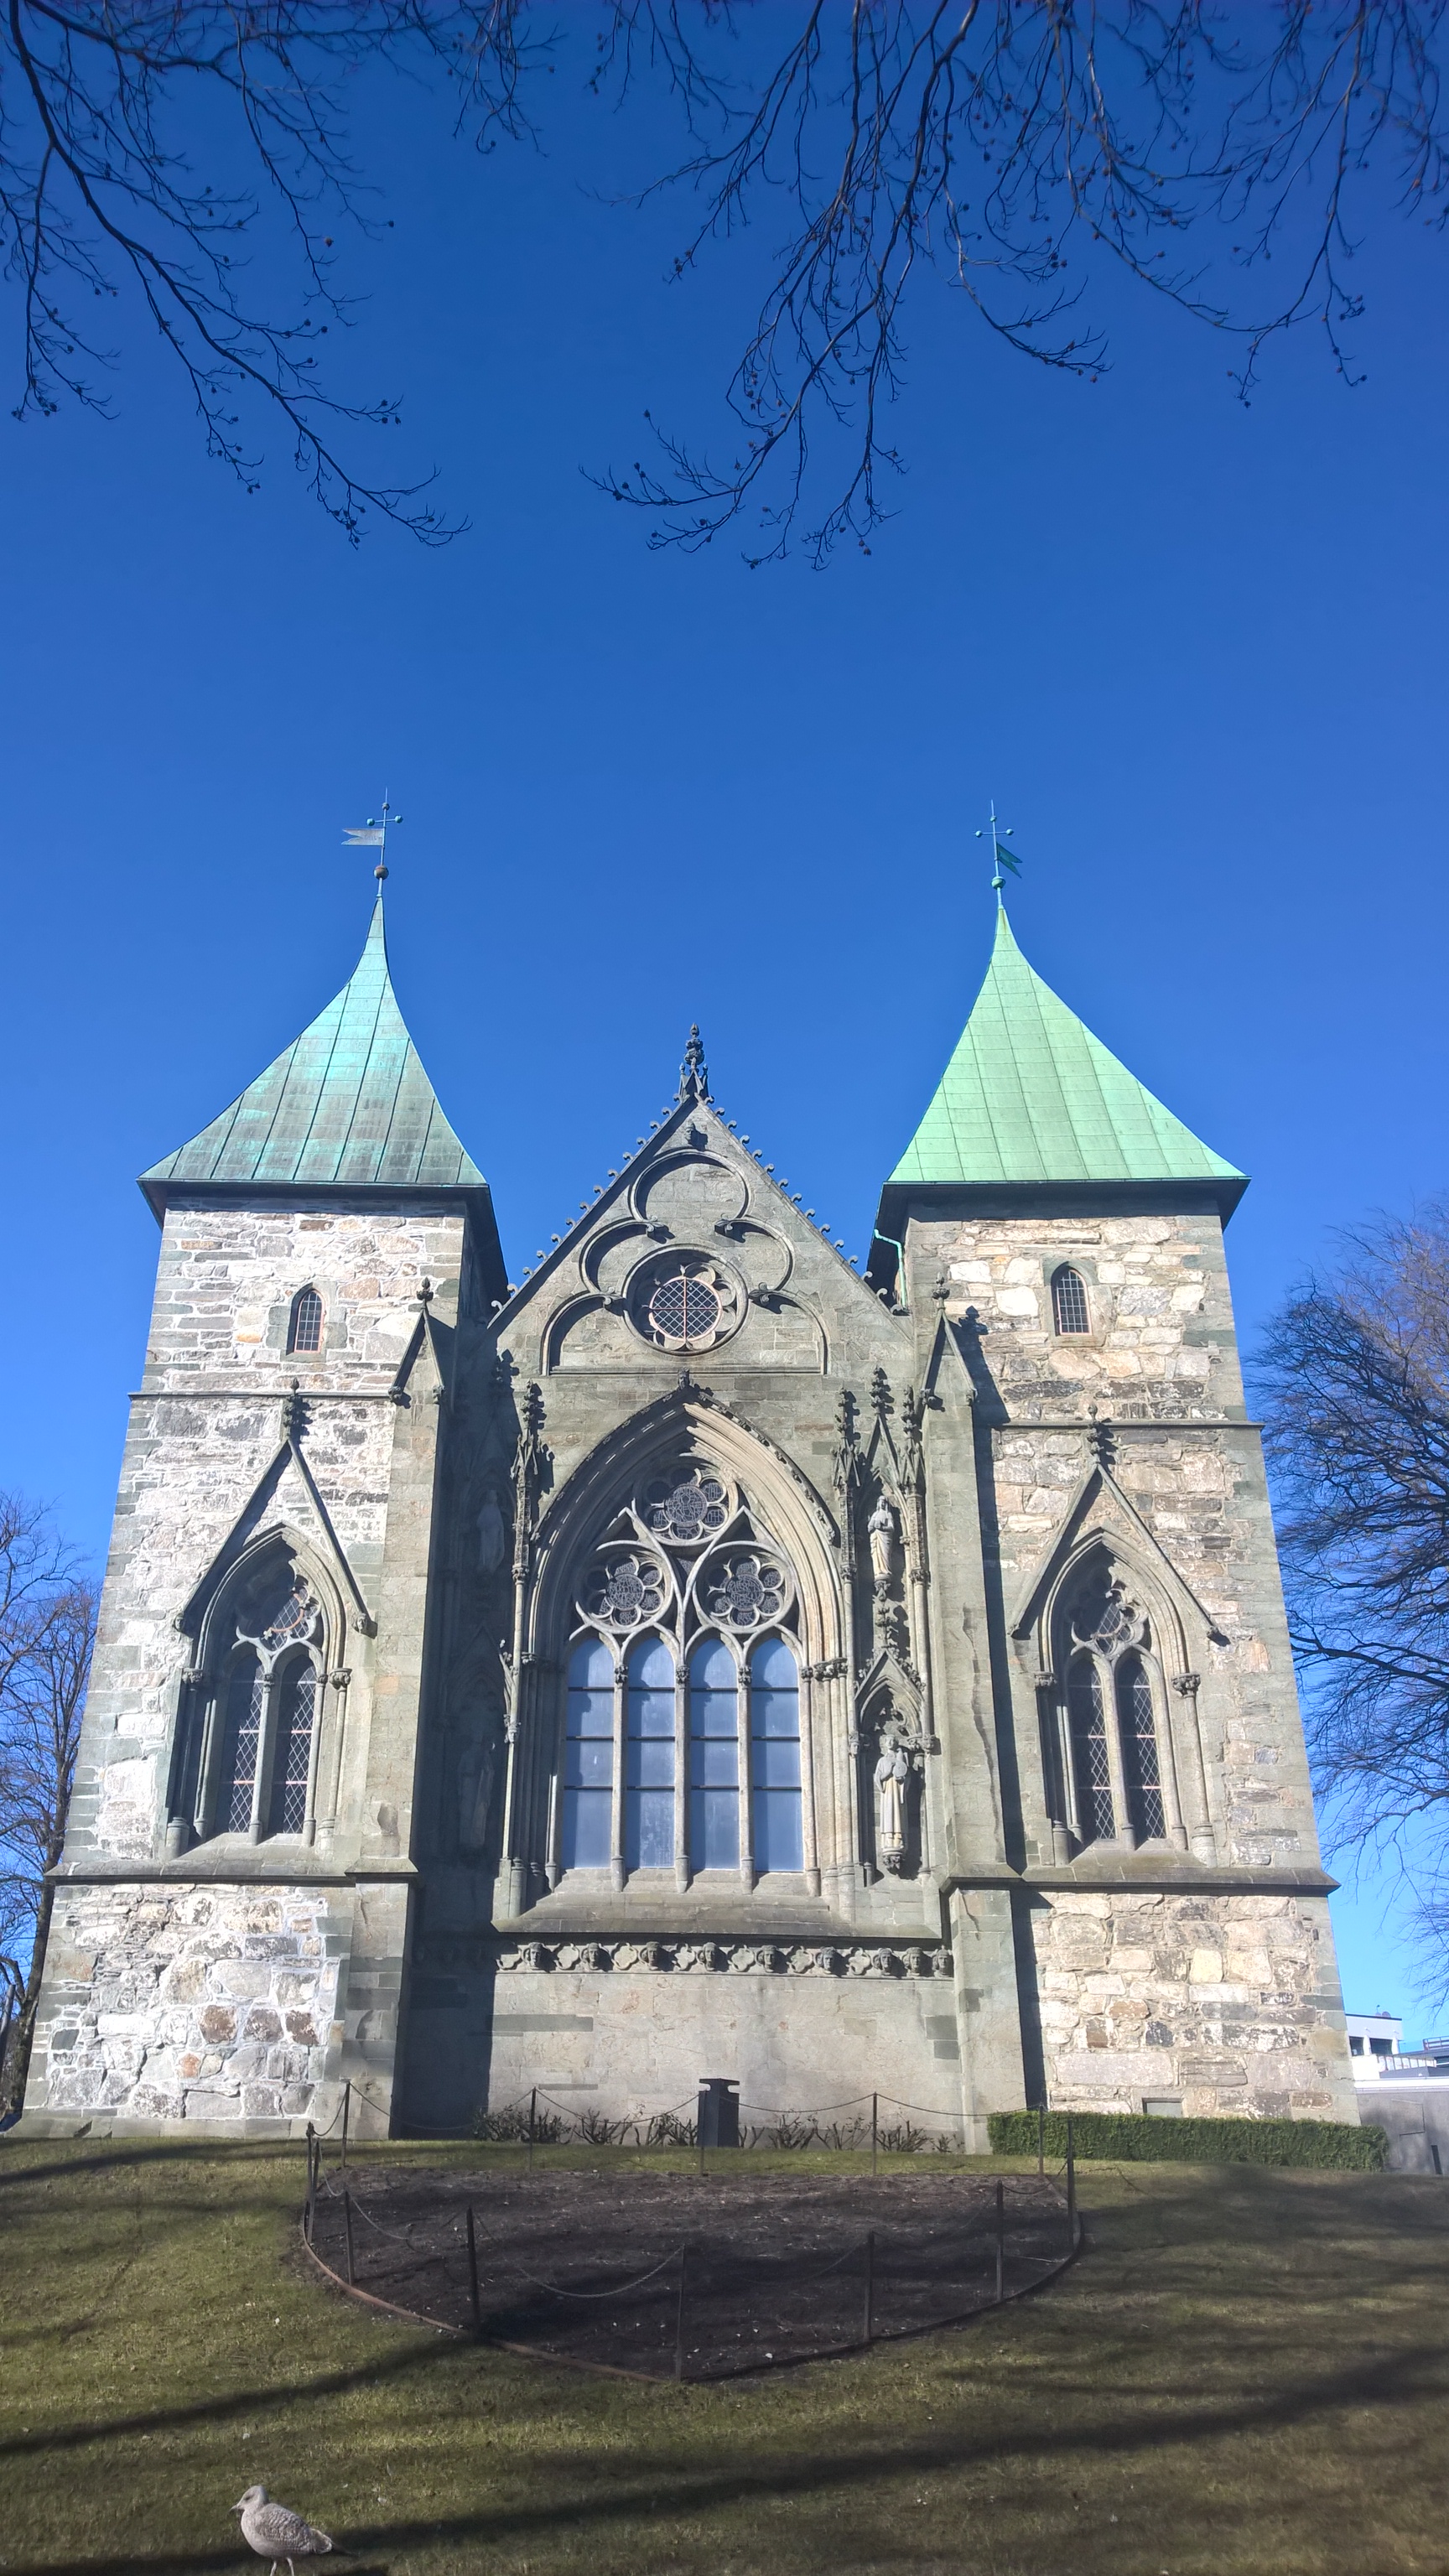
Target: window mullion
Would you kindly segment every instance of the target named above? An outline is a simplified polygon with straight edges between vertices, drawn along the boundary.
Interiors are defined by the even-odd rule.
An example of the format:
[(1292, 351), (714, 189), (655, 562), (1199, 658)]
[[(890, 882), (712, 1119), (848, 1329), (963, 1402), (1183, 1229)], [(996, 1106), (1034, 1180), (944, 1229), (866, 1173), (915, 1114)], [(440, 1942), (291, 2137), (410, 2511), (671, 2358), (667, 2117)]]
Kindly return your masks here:
[(688, 1666), (681, 1641), (677, 1636), (674, 1642), (675, 1682), (674, 1862), (676, 1885), (680, 1893), (687, 1891), (692, 1878), (693, 1860), (689, 1847), (690, 1737)]
[(611, 1807), (611, 1883), (616, 1892), (625, 1886), (625, 1803), (627, 1654), (618, 1653), (615, 1662), (612, 1796)]
[(279, 1691), (275, 1664), (265, 1675), (262, 1684), (262, 1702), (256, 1749), (249, 1832), (249, 1838), (254, 1845), (262, 1839), (262, 1823), (274, 1749)]
[(748, 1656), (738, 1656), (737, 1661), (738, 1676), (737, 1729), (739, 1776), (739, 1833), (740, 1877), (746, 1892), (753, 1892), (755, 1887), (751, 1704), (751, 1682)]

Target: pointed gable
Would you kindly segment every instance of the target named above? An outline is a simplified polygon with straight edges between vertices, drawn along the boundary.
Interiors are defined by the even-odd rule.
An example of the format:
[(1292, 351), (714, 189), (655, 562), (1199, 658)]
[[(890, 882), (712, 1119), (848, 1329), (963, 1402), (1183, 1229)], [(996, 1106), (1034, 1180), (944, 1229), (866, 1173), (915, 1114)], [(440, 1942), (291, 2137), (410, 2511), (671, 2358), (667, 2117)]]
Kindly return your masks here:
[(349, 982), (313, 1023), (206, 1128), (142, 1175), (142, 1186), (155, 1206), (169, 1185), (261, 1184), (269, 1187), (485, 1188), (485, 1182), (441, 1110), (399, 1010), (388, 968), (382, 899), (379, 895), (363, 954)]
[(907, 1151), (890, 1177), (888, 1188), (1197, 1181), (1215, 1185), (1226, 1215), (1246, 1185), (1245, 1176), (1197, 1138), (1127, 1070), (1035, 973), (1020, 951), (1001, 907), (991, 963), (961, 1039)]

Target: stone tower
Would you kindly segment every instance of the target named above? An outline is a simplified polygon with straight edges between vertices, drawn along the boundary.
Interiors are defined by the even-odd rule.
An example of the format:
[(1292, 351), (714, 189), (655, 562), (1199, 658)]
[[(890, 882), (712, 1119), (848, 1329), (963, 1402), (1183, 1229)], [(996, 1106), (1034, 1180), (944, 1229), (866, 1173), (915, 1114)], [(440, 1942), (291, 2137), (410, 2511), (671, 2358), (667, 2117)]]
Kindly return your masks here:
[(125, 1465), (75, 1807), (61, 1874), (27, 2119), (270, 2133), (333, 2116), (345, 2080), (361, 2126), (456, 2130), (529, 2097), (642, 2129), (686, 2112), (702, 2074), (738, 2080), (747, 2116), (898, 2104), (918, 2125), (983, 2144), (985, 2113), (1025, 2103), (1356, 2118), (1258, 1440), (1243, 1407), (1221, 1237), (1245, 1181), (1153, 1100), (1030, 971), (1002, 915), (988, 977), (937, 1095), (885, 1190), (865, 1279), (714, 1100), (696, 1031), (671, 1105), (613, 1166), (518, 1288), (504, 1278), (486, 1186), (442, 1117), (395, 1006), (378, 914), (360, 967), (336, 1003), (219, 1121), (143, 1179), (164, 1230), (150, 1351)]

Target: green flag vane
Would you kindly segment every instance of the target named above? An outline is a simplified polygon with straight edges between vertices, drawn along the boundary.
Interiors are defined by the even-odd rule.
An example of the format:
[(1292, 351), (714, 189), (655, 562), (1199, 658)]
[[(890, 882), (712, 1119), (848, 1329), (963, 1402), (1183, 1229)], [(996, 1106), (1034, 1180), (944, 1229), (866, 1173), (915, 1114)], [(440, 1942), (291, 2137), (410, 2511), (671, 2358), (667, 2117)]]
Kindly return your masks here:
[(386, 862), (387, 837), (389, 829), (399, 827), (405, 818), (391, 809), (385, 792), (379, 817), (369, 817), (364, 827), (347, 827), (344, 833), (344, 847), (370, 847), (378, 850), (378, 861), (373, 872), (379, 883), (387, 878), (389, 872)]
[[(1021, 864), (1018, 854), (1002, 847), (1003, 840), (1009, 840), (1013, 835), (1013, 827), (998, 825), (993, 799), (991, 806), (989, 828), (991, 838), (994, 870), (992, 884), (999, 897), (1005, 881), (1002, 871), (1007, 869), (1014, 875), (1019, 875)], [(978, 829), (974, 837), (985, 838), (985, 829)]]

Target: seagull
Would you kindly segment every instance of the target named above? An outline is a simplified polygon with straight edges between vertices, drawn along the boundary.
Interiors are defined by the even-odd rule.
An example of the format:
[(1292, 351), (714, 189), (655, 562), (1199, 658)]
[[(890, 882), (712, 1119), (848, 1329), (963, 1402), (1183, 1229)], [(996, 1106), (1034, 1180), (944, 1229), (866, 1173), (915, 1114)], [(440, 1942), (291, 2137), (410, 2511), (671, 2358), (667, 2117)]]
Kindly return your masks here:
[(271, 2499), (263, 2485), (252, 2485), (230, 2510), (240, 2516), (242, 2534), (254, 2553), (271, 2561), (271, 2576), (283, 2559), (294, 2576), (293, 2557), (329, 2553), (334, 2545), (330, 2536), (284, 2505)]

